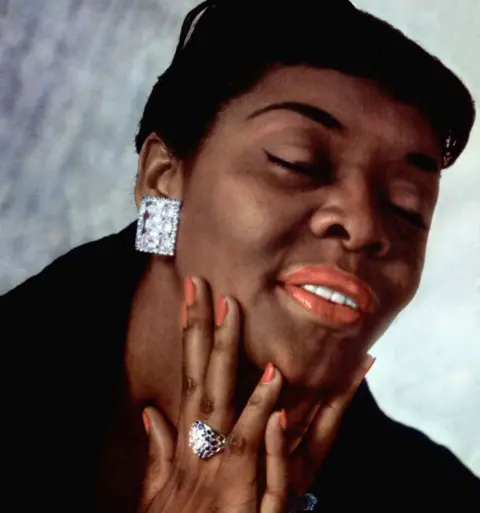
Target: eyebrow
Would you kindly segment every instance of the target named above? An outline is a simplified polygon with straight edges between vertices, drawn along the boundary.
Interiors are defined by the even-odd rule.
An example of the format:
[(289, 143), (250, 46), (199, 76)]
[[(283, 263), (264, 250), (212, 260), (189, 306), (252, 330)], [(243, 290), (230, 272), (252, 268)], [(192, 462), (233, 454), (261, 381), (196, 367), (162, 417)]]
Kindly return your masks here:
[(330, 130), (341, 131), (345, 131), (345, 126), (333, 116), (331, 114), (324, 110), (309, 104), (298, 102), (282, 102), (269, 105), (254, 112), (247, 117), (247, 121), (265, 113), (276, 110), (290, 110), (310, 119), (326, 128)]
[[(281, 102), (272, 104), (255, 111), (246, 118), (248, 120), (253, 119), (263, 114), (277, 110), (287, 110), (295, 112), (318, 123), (327, 129), (339, 132), (345, 131), (346, 127), (337, 119), (327, 111), (318, 107), (308, 104), (300, 102)], [(420, 152), (408, 153), (406, 157), (407, 163), (423, 172), (437, 174), (439, 174), (441, 170), (436, 160), (432, 157)]]

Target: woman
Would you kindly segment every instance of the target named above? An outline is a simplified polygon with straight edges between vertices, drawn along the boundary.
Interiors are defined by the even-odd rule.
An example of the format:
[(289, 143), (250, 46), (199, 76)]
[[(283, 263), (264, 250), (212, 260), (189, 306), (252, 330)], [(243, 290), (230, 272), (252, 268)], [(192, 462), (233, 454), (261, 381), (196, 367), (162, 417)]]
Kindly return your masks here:
[(173, 63), (159, 79), (147, 103), (136, 140), (139, 162), (135, 194), (140, 219), (117, 235), (77, 248), (1, 299), (6, 385), (3, 459), (8, 475), (5, 489), (18, 510), (148, 512), (271, 512), (307, 510), (331, 511), (357, 507), (384, 511), (383, 497), (402, 509), (425, 505), (432, 511), (466, 511), (480, 501), (479, 481), (449, 452), (420, 434), (387, 418), (377, 407), (363, 379), (372, 363), (367, 351), (414, 296), (421, 277), (429, 228), (438, 196), (440, 169), (451, 166), (467, 144), (474, 117), (473, 100), (464, 86), (447, 68), (389, 25), (354, 8), (348, 1), (296, 2), (294, 8), (272, 0), (210, 0), (187, 15)]

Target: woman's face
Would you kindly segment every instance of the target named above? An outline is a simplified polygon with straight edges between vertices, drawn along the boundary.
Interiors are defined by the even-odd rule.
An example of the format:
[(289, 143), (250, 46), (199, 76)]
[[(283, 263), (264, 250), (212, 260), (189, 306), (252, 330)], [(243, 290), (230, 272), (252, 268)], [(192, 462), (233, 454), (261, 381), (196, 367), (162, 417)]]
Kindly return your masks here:
[[(333, 71), (296, 66), (276, 69), (267, 74), (254, 90), (233, 101), (220, 113), (212, 131), (185, 177), (182, 216), (180, 222), (176, 264), (182, 275), (197, 275), (209, 280), (214, 293), (234, 296), (241, 304), (245, 317), (244, 343), (248, 357), (261, 368), (273, 361), (290, 382), (302, 386), (314, 387), (328, 375), (333, 381), (347, 372), (369, 348), (413, 297), (419, 284), (430, 224), (437, 199), (441, 156), (440, 147), (431, 127), (416, 108), (398, 103), (389, 98), (370, 81)], [(329, 269), (343, 271), (361, 280), (371, 295), (369, 312), (314, 298), (298, 286), (299, 282), (325, 285), (325, 272), (299, 276), (294, 287), (285, 285), (285, 275), (302, 268), (322, 265), (330, 279)], [(355, 284), (346, 289), (327, 281), (331, 289), (354, 292)]]

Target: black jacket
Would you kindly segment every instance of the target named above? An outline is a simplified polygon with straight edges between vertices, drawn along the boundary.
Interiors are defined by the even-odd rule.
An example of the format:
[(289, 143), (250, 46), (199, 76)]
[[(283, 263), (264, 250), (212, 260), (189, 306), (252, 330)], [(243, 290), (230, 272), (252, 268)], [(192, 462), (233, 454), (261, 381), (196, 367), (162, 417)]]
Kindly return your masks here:
[[(0, 298), (0, 319), (2, 347), (2, 430), (0, 458), (4, 499), (0, 505), (2, 512), (29, 512), (39, 510), (53, 512), (90, 511), (96, 467), (105, 427), (111, 413), (112, 395), (117, 386), (123, 361), (123, 347), (131, 299), (148, 257), (134, 250), (135, 222), (118, 234), (78, 247), (58, 259), (40, 273)], [(364, 381), (348, 410), (340, 434), (311, 490), (319, 499), (318, 512), (369, 511), (480, 512), (480, 481), (447, 449), (434, 443), (423, 434), (390, 419), (380, 410)]]

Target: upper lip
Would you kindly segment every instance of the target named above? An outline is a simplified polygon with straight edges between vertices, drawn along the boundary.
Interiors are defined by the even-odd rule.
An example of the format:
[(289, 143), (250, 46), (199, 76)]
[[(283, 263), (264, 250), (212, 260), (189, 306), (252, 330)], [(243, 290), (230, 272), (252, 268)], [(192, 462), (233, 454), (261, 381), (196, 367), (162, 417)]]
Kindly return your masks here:
[(280, 276), (280, 280), (286, 284), (297, 285), (305, 284), (322, 285), (335, 290), (353, 299), (357, 304), (360, 310), (371, 313), (374, 308), (375, 295), (369, 285), (352, 274), (335, 267), (323, 265), (313, 265), (299, 268), (286, 272)]

